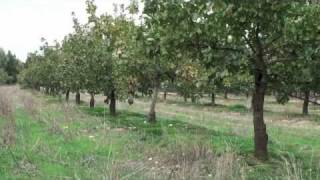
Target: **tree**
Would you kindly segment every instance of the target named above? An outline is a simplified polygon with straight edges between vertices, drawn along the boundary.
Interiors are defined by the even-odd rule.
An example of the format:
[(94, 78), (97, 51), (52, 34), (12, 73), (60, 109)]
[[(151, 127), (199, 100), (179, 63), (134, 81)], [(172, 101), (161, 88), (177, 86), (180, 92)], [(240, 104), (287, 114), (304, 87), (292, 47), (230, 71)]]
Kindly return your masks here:
[(40, 90), (40, 87), (44, 88), (46, 93), (53, 95), (58, 95), (61, 89), (61, 81), (60, 81), (62, 77), (59, 71), (59, 66), (61, 63), (61, 56), (60, 45), (56, 42), (54, 46), (49, 46), (48, 42), (45, 41), (45, 39), (41, 39), (44, 44), (40, 48), (40, 53), (37, 52), (29, 54), (26, 63), (26, 68), (22, 72), (19, 78), (20, 83), (21, 83), (26, 87), (30, 87), (35, 89)]
[[(95, 16), (94, 6), (93, 2), (88, 2), (88, 11), (90, 15), (89, 19), (94, 25), (91, 31), (94, 33), (96, 46), (93, 53), (98, 61), (92, 65), (101, 64), (101, 66), (95, 68), (101, 68), (94, 71), (100, 79), (97, 79), (95, 85), (99, 85), (99, 90), (109, 97), (106, 97), (110, 100), (109, 107), (111, 115), (116, 116), (116, 101), (117, 99), (121, 100), (129, 97), (129, 103), (132, 103), (134, 95), (136, 82), (134, 76), (131, 74), (133, 65), (134, 58), (136, 57), (136, 41), (137, 27), (134, 23), (134, 20), (126, 17), (124, 5), (120, 5), (120, 14), (116, 17), (106, 14), (102, 15), (99, 17)], [(131, 4), (130, 9), (130, 14), (135, 13), (134, 8), (136, 4)]]
[(6, 84), (9, 78), (8, 74), (6, 73), (4, 69), (0, 68), (0, 85)]
[(176, 88), (177, 92), (183, 97), (186, 102), (188, 98), (191, 98), (192, 103), (194, 103), (202, 96), (203, 76), (201, 73), (201, 66), (198, 64), (190, 62), (187, 63), (181, 66), (177, 71), (176, 86)]
[[(90, 107), (94, 107), (95, 102), (94, 98), (95, 94), (103, 92), (107, 97), (110, 100), (109, 107), (111, 115), (116, 115), (116, 99), (126, 97), (128, 94), (128, 90), (125, 90), (128, 85), (127, 79), (125, 78), (129, 77), (128, 70), (125, 68), (131, 58), (130, 50), (133, 46), (133, 39), (135, 31), (135, 26), (132, 20), (128, 20), (124, 14), (124, 8), (122, 5), (120, 14), (117, 18), (107, 14), (99, 16), (96, 15), (97, 6), (96, 6), (93, 1), (86, 0), (88, 17), (88, 22), (83, 25), (79, 24), (77, 19), (74, 16), (74, 23), (75, 33), (66, 38), (64, 44), (65, 63), (63, 72), (70, 78), (66, 78), (66, 88), (78, 92), (82, 89), (87, 91), (91, 96)], [(70, 83), (70, 79), (76, 80), (76, 84)], [(77, 75), (77, 77), (70, 77), (70, 75)]]
[[(254, 78), (254, 88), (252, 101), (253, 107), (254, 140), (255, 144), (255, 154), (257, 158), (264, 160), (268, 158), (267, 143), (268, 145), (268, 137), (265, 123), (264, 122), (264, 99), (268, 86), (272, 81), (273, 75), (278, 73), (277, 71), (271, 72), (273, 65), (279, 63), (284, 65), (290, 67), (291, 62), (283, 59), (292, 59), (292, 50), (286, 47), (287, 43), (284, 41), (287, 29), (286, 23), (288, 19), (296, 18), (298, 15), (294, 14), (295, 8), (305, 4), (305, 2), (295, 0), (277, 1), (257, 1), (247, 0), (243, 1), (231, 0), (224, 0), (213, 2), (205, 0), (178, 1), (162, 2), (162, 5), (175, 12), (175, 18), (166, 15), (166, 22), (172, 24), (180, 23), (174, 30), (178, 27), (180, 28), (180, 33), (175, 35), (181, 38), (179, 41), (181, 45), (180, 48), (184, 48), (188, 52), (192, 51), (200, 59), (205, 59), (213, 64), (217, 66), (223, 64), (228, 70), (233, 71), (234, 67), (239, 66), (251, 74)], [(215, 58), (216, 54), (223, 54), (229, 58)], [(172, 30), (167, 32), (177, 32)]]
[(34, 52), (36, 53), (29, 53), (27, 59), (25, 66), (25, 67), (22, 71), (19, 76), (19, 83), (25, 88), (32, 88), (37, 90), (41, 90), (40, 89), (41, 80), (40, 71), (42, 67), (39, 65), (42, 60), (42, 56), (39, 55), (38, 52)]
[(6, 54), (3, 49), (0, 48), (0, 84), (6, 84), (9, 78), (7, 73), (5, 69), (7, 62), (7, 58)]
[(0, 50), (0, 68), (5, 69), (7, 65), (7, 56), (5, 52), (1, 47)]
[[(177, 68), (183, 61), (182, 53), (179, 49), (174, 47), (178, 45), (178, 40), (180, 37), (174, 32), (176, 30), (173, 28), (181, 22), (172, 21), (168, 22), (167, 19), (175, 18), (175, 12), (165, 7), (169, 4), (173, 5), (171, 1), (166, 4), (167, 1), (161, 0), (146, 0), (145, 3), (143, 12), (145, 16), (144, 21), (143, 27), (141, 27), (141, 32), (138, 36), (139, 43), (141, 52), (146, 57), (142, 58), (145, 69), (148, 73), (151, 79), (152, 84), (153, 88), (153, 94), (152, 98), (149, 112), (148, 117), (149, 122), (153, 123), (156, 122), (156, 105), (158, 97), (159, 90), (161, 86), (161, 82), (163, 82), (169, 79), (172, 79)], [(171, 34), (167, 32), (173, 31)]]
[[(6, 54), (4, 50), (0, 48), (0, 68), (1, 70), (2, 68), (6, 75), (7, 73), (6, 79), (6, 83), (9, 84), (13, 84), (17, 82), (17, 77), (22, 68), (22, 64), (11, 51), (8, 51)], [(2, 71), (3, 75), (5, 74)]]
[(85, 38), (84, 37), (84, 33), (74, 13), (73, 14), (74, 29), (74, 33), (69, 35), (65, 37), (62, 44), (63, 58), (63, 63), (61, 66), (60, 72), (62, 73), (64, 78), (62, 80), (64, 88), (66, 92), (66, 98), (68, 98), (69, 92), (76, 92), (76, 104), (80, 104), (81, 97), (80, 92), (83, 87), (84, 78), (85, 74), (82, 67), (84, 63), (83, 55), (82, 54), (85, 48), (84, 43)]
[(16, 56), (12, 54), (11, 51), (8, 51), (7, 56), (7, 63), (5, 69), (9, 76), (9, 80), (8, 82), (9, 84), (13, 84), (17, 82), (17, 78), (19, 71), (19, 60), (15, 57)]
[(311, 92), (319, 92), (320, 88), (320, 75), (318, 71), (320, 67), (319, 57), (320, 59), (319, 42), (320, 38), (319, 34), (320, 28), (320, 24), (318, 21), (314, 21), (318, 16), (320, 12), (320, 7), (316, 4), (307, 4), (307, 5), (297, 8), (296, 12), (302, 15), (288, 22), (288, 27), (290, 27), (288, 32), (288, 38), (285, 40), (290, 43), (290, 47), (294, 50), (295, 55), (298, 60), (295, 66), (294, 72), (292, 72), (293, 75), (290, 82), (291, 82), (290, 86), (295, 89), (303, 93), (304, 99), (302, 111), (304, 115), (308, 115), (308, 107), (310, 99)]
[(275, 72), (270, 72), (271, 66), (275, 63), (274, 60), (282, 64), (291, 65), (281, 57), (290, 58), (290, 50), (284, 49), (286, 41), (281, 41), (285, 38), (286, 28), (286, 19), (292, 18), (292, 11), (299, 1), (236, 1), (224, 1), (223, 6), (219, 12), (218, 18), (220, 23), (233, 39), (237, 43), (232, 44), (233, 48), (239, 49), (239, 53), (247, 57), (246, 59), (250, 65), (248, 68), (254, 77), (254, 89), (252, 102), (253, 106), (253, 112), (255, 152), (256, 157), (263, 160), (268, 159), (267, 147), (268, 141), (268, 137), (264, 120), (264, 97), (266, 93), (269, 82), (272, 82), (270, 74)]

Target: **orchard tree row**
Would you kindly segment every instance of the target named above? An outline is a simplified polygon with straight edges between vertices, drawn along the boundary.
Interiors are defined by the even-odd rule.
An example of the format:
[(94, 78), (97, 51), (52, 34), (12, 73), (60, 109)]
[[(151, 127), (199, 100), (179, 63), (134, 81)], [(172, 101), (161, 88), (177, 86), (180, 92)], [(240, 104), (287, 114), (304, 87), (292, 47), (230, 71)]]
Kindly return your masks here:
[[(88, 22), (81, 24), (73, 13), (74, 32), (66, 36), (63, 41), (51, 46), (45, 41), (39, 52), (30, 54), (21, 77), (21, 83), (28, 87), (36, 89), (44, 88), (47, 93), (55, 94), (64, 92), (68, 101), (70, 92), (76, 92), (76, 102), (80, 104), (80, 92), (88, 92), (91, 96), (90, 106), (94, 107), (96, 94), (102, 93), (107, 96), (111, 114), (116, 116), (116, 101), (129, 98), (129, 103), (133, 103), (133, 99), (138, 91), (147, 94), (152, 89), (152, 100), (148, 117), (150, 122), (156, 122), (156, 106), (158, 95), (161, 89), (166, 93), (168, 89), (173, 89), (186, 99), (190, 98), (194, 101), (204, 93), (211, 94), (213, 105), (216, 92), (227, 92), (231, 90), (245, 94), (252, 93), (252, 104), (254, 131), (255, 154), (257, 158), (264, 160), (268, 158), (268, 138), (266, 126), (264, 120), (264, 99), (266, 94), (275, 93), (279, 102), (284, 103), (288, 101), (290, 96), (295, 95), (305, 100), (304, 112), (307, 113), (310, 93), (319, 94), (320, 75), (317, 71), (320, 67), (319, 53), (320, 29), (320, 7), (316, 1), (296, 0), (284, 0), (280, 1), (264, 0), (159, 0), (144, 0), (143, 11), (139, 9), (140, 2), (133, 0), (129, 7), (120, 6), (118, 11), (113, 15), (105, 14), (98, 16), (96, 12), (97, 8), (93, 1), (87, 0)], [(142, 15), (138, 23), (138, 17), (141, 11)]]

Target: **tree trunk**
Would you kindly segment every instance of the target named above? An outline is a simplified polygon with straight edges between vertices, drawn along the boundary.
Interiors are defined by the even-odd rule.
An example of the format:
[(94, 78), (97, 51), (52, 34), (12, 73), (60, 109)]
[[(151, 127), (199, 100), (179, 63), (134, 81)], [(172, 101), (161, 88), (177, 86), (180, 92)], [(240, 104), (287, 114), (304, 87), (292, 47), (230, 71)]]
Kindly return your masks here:
[(80, 105), (81, 101), (80, 100), (80, 92), (78, 90), (76, 93), (76, 104), (79, 105)]
[(157, 77), (155, 80), (155, 82), (153, 94), (152, 100), (149, 113), (148, 119), (150, 123), (155, 123), (156, 121), (156, 112), (155, 110), (158, 97), (158, 94), (160, 86), (160, 77)]
[(184, 97), (184, 102), (187, 103), (188, 101), (188, 99), (185, 95)]
[(49, 93), (52, 97), (53, 96), (55, 95), (54, 88), (50, 88)]
[(196, 99), (194, 95), (192, 95), (191, 98), (192, 103), (196, 103)]
[(255, 75), (255, 89), (252, 100), (253, 110), (254, 132), (255, 151), (255, 155), (258, 159), (265, 160), (268, 158), (268, 153), (267, 149), (268, 137), (266, 130), (266, 126), (264, 120), (264, 98), (267, 85), (266, 73), (256, 70)]
[(66, 102), (70, 102), (69, 101), (70, 89), (69, 91), (69, 88), (66, 92)]
[(163, 99), (164, 97), (164, 101), (166, 101), (167, 97), (167, 90), (165, 88)]
[(109, 108), (111, 116), (116, 116), (116, 99), (115, 90), (112, 90), (109, 97), (110, 101)]
[(228, 91), (227, 88), (224, 92), (224, 99), (228, 99)]
[(308, 109), (309, 103), (310, 91), (306, 90), (304, 93), (304, 97), (303, 110), (303, 115), (308, 115)]
[(255, 81), (255, 89), (253, 93), (252, 101), (254, 130), (255, 155), (257, 159), (264, 160), (268, 160), (268, 151), (267, 147), (268, 143), (268, 136), (266, 128), (266, 125), (264, 121), (264, 100), (267, 87), (267, 66), (264, 61), (263, 56), (263, 48), (259, 36), (259, 28), (257, 28), (256, 35), (256, 45), (257, 47), (256, 52), (256, 56), (254, 60), (255, 72), (254, 71)]
[(45, 94), (48, 95), (49, 95), (49, 88), (47, 86), (45, 89)]
[(95, 101), (94, 94), (92, 93), (89, 95), (91, 96), (90, 103), (90, 108), (94, 108), (95, 106)]
[(215, 100), (215, 93), (212, 93), (211, 96), (211, 105), (214, 106), (216, 105)]

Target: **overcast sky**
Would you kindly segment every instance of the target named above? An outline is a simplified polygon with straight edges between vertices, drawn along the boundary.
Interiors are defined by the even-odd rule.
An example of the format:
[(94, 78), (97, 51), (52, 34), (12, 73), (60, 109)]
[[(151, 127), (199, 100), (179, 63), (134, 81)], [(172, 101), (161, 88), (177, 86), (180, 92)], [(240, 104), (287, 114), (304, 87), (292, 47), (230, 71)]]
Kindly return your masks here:
[[(40, 39), (43, 37), (50, 42), (56, 40), (60, 41), (66, 35), (72, 31), (72, 21), (71, 12), (74, 11), (82, 23), (86, 19), (85, 4), (85, 0), (0, 0), (0, 47), (6, 50), (10, 50), (17, 55), (17, 57), (23, 61), (26, 59), (28, 52), (32, 52), (38, 49), (41, 44)], [(130, 0), (95, 0), (98, 7), (98, 12), (101, 13), (105, 12), (112, 13), (114, 8), (113, 3), (122, 4), (128, 4)]]

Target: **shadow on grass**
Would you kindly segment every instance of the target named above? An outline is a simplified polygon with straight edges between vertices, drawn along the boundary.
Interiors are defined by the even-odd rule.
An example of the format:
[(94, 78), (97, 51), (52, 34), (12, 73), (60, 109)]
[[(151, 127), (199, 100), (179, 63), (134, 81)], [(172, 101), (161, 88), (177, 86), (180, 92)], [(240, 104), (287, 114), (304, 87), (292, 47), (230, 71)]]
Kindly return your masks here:
[(232, 112), (245, 113), (251, 112), (250, 111), (250, 109), (249, 109), (245, 106), (241, 104), (236, 104), (234, 105), (226, 106), (226, 109)]
[(217, 104), (213, 105), (210, 103), (198, 103), (186, 102), (170, 100), (163, 102), (170, 105), (177, 105), (181, 107), (185, 107), (196, 108), (200, 110), (201, 110), (205, 107), (208, 108), (212, 108), (213, 111), (220, 112), (231, 112), (246, 113), (250, 112), (250, 108), (249, 110), (245, 105), (241, 104), (227, 105)]
[(290, 120), (295, 121), (297, 120), (294, 118), (305, 119), (305, 120), (309, 119), (317, 122), (317, 118), (320, 123), (320, 116), (317, 114), (311, 114), (305, 115), (301, 113), (293, 112), (277, 112), (269, 110), (264, 110), (264, 112), (266, 112), (268, 116), (272, 115), (274, 116), (286, 118), (286, 120)]
[[(52, 96), (46, 95), (48, 96), (44, 96), (45, 99), (48, 104), (54, 104), (67, 103), (67, 102), (63, 96), (62, 97), (56, 96)], [(85, 101), (81, 100), (80, 103), (80, 105), (88, 105), (89, 107), (89, 104)], [(70, 100), (68, 101), (71, 103), (75, 103), (75, 99), (74, 101)]]
[(252, 143), (247, 138), (243, 138), (236, 135), (230, 132), (225, 132), (213, 130), (208, 128), (197, 125), (192, 124), (178, 120), (170, 119), (159, 117), (157, 122), (153, 124), (147, 123), (147, 116), (143, 114), (125, 111), (122, 111), (115, 117), (110, 116), (108, 110), (103, 107), (90, 108), (88, 107), (80, 107), (81, 111), (89, 115), (98, 117), (103, 118), (110, 123), (111, 128), (118, 128), (133, 129), (136, 131), (145, 135), (145, 138), (150, 137), (160, 137), (165, 134), (171, 136), (179, 135), (180, 136), (192, 136), (197, 135), (212, 140), (214, 144), (219, 145), (224, 145), (226, 140), (230, 143), (232, 140), (232, 144), (239, 144), (243, 145), (249, 143), (249, 145), (244, 145), (250, 148)]
[(109, 122), (112, 128), (118, 127), (116, 128), (129, 128), (134, 129), (138, 131), (146, 132), (148, 134), (157, 135), (161, 135), (165, 132), (170, 134), (183, 133), (187, 133), (207, 135), (217, 135), (218, 133), (212, 130), (199, 126), (194, 125), (177, 120), (171, 120), (162, 118), (158, 118), (157, 122), (153, 124), (147, 123), (147, 116), (143, 114), (133, 112), (123, 111), (119, 112), (116, 117), (109, 116), (109, 111), (103, 107), (90, 108), (88, 107), (79, 107), (82, 111), (90, 115), (105, 118), (105, 120)]

